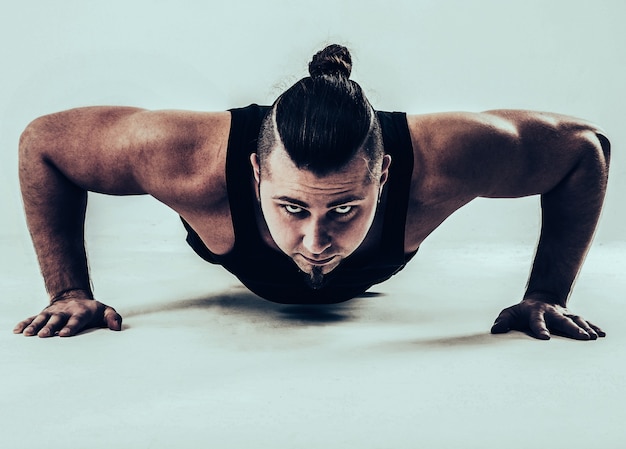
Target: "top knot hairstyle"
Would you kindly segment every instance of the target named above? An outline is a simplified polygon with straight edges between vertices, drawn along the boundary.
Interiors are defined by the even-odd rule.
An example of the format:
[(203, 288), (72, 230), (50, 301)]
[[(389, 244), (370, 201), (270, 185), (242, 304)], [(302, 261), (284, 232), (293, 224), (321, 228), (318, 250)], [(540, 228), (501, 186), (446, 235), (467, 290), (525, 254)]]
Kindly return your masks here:
[(352, 61), (351, 56), (347, 48), (336, 44), (332, 44), (314, 55), (308, 67), (310, 76), (316, 78), (324, 75), (329, 76), (343, 77), (347, 80), (350, 76), (352, 68)]
[(373, 109), (357, 82), (349, 79), (352, 67), (352, 58), (347, 48), (334, 43), (315, 54), (308, 66), (310, 75), (297, 82), (278, 98), (264, 120), (258, 142), (258, 154), (262, 170), (269, 155), (276, 145), (281, 143), (298, 169), (306, 169), (320, 177), (341, 169), (361, 150), (368, 162), (371, 174), (375, 178), (380, 173), (379, 164), (384, 154), (379, 122)]

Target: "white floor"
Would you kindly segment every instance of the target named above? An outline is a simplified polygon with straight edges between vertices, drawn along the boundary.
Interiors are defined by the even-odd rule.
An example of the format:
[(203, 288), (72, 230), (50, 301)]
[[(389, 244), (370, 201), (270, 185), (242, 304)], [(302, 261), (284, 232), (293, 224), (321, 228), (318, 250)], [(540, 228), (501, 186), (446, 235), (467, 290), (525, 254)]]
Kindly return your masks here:
[(10, 333), (15, 323), (39, 310), (45, 302), (32, 251), (22, 240), (2, 240), (0, 326), (0, 448), (163, 448), (186, 447), (247, 448), (546, 448), (623, 448), (626, 440), (626, 332), (622, 323), (626, 312), (625, 245), (595, 245), (590, 255), (571, 302), (572, 309), (606, 329), (608, 338), (589, 343), (556, 338), (544, 343), (517, 332), (494, 337), (487, 332), (498, 311), (520, 299), (532, 254), (532, 247), (424, 245), (417, 257), (399, 276), (373, 289), (370, 295), (336, 306), (313, 308), (270, 304), (245, 291), (227, 272), (204, 263), (182, 244), (165, 241), (127, 243), (105, 238), (89, 247), (98, 299), (117, 308), (124, 318), (124, 329), (119, 334), (100, 329), (69, 339), (27, 338)]

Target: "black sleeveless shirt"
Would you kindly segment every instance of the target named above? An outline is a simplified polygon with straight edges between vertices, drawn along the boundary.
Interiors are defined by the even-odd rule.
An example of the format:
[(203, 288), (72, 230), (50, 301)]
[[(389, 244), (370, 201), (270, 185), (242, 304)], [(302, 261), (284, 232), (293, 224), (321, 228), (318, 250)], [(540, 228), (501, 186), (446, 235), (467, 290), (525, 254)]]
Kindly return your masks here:
[(381, 237), (375, 249), (362, 254), (349, 256), (336, 268), (326, 276), (322, 288), (314, 289), (307, 285), (306, 276), (287, 255), (268, 246), (264, 241), (256, 223), (255, 209), (259, 206), (251, 182), (253, 174), (249, 160), (250, 154), (257, 151), (257, 141), (262, 120), (270, 107), (254, 105), (231, 110), (231, 126), (227, 152), (226, 169), (227, 188), (234, 230), (235, 240), (233, 249), (225, 255), (216, 255), (209, 251), (194, 230), (183, 220), (184, 225), (188, 232), (187, 241), (197, 254), (210, 263), (221, 265), (234, 275), (250, 290), (260, 296), (273, 302), (288, 304), (325, 304), (343, 302), (363, 293), (373, 285), (385, 281), (402, 269), (415, 253), (405, 254), (404, 249), (405, 225), (413, 163), (413, 151), (405, 113), (376, 112), (381, 124), (385, 152), (393, 157), (385, 187), (387, 199), (375, 213), (384, 215)]

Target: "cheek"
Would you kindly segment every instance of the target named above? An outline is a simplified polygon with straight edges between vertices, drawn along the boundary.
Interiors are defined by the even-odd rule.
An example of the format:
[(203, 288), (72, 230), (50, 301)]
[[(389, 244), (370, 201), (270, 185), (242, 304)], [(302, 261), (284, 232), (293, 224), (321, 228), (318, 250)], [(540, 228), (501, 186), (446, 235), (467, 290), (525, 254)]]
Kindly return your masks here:
[(348, 231), (347, 237), (359, 244), (365, 237), (371, 225), (371, 221), (369, 217), (363, 217), (363, 218), (354, 223), (352, 227)]
[(367, 234), (372, 224), (373, 218), (374, 218), (375, 208), (370, 211), (367, 211), (348, 224), (337, 229), (334, 236), (333, 235), (335, 243), (347, 250), (354, 249), (360, 245)]
[(264, 217), (271, 236), (274, 241), (280, 248), (284, 250), (294, 245), (294, 241), (297, 239), (297, 232), (294, 228), (293, 224), (279, 211), (274, 208), (269, 208), (264, 210)]

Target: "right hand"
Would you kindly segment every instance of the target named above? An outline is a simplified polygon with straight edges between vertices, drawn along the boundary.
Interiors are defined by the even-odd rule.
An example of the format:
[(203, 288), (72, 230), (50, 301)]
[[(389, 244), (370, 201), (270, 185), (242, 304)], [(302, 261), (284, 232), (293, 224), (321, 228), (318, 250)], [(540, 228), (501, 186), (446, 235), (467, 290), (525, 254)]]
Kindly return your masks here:
[(17, 324), (12, 332), (29, 336), (37, 335), (43, 338), (54, 336), (66, 337), (73, 336), (82, 331), (92, 328), (108, 328), (117, 331), (121, 331), (122, 317), (111, 307), (92, 299), (65, 298), (57, 300), (47, 307), (39, 314), (26, 319)]

